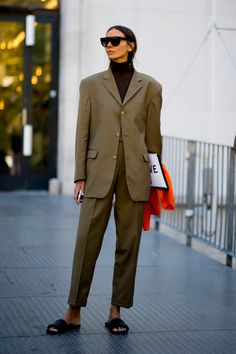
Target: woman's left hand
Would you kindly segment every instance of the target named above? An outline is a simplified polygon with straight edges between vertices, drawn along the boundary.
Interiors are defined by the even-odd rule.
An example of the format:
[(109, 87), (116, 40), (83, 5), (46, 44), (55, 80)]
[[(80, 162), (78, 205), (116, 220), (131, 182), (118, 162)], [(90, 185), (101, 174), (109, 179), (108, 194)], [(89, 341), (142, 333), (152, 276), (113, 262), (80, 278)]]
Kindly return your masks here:
[(80, 180), (76, 182), (74, 189), (74, 200), (76, 204), (79, 204), (79, 200), (78, 199), (79, 193), (84, 194), (85, 186), (85, 180)]

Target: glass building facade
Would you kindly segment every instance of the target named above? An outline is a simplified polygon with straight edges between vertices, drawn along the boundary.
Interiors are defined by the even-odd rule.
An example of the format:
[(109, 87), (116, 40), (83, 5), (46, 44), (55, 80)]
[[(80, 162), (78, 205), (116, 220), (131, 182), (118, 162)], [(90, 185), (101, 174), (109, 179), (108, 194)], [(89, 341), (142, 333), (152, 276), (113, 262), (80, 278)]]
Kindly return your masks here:
[(4, 0), (0, 2), (0, 190), (23, 189), (47, 189), (48, 180), (56, 175), (57, 143), (57, 119), (58, 65), (59, 27), (59, 2), (55, 0)]

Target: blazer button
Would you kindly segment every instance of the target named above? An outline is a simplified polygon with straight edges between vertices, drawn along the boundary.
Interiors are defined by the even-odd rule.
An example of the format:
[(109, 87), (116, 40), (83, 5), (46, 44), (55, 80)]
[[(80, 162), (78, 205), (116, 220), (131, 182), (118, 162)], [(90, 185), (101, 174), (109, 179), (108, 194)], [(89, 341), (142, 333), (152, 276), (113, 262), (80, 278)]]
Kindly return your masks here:
[(116, 135), (118, 137), (121, 135), (117, 132)]
[(126, 113), (123, 111), (121, 111), (121, 115), (124, 115)]
[(114, 161), (116, 158), (116, 156), (114, 154), (113, 157)]

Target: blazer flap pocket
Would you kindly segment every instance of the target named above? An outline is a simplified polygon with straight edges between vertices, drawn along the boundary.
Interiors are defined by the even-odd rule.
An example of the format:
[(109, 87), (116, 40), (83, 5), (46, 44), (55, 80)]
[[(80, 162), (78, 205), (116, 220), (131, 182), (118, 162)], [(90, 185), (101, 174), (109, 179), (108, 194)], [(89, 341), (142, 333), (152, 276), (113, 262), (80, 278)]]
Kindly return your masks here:
[(148, 153), (143, 153), (143, 157), (146, 162), (150, 162), (149, 161)]
[(89, 149), (87, 152), (87, 158), (96, 158), (98, 153), (98, 151), (93, 149)]

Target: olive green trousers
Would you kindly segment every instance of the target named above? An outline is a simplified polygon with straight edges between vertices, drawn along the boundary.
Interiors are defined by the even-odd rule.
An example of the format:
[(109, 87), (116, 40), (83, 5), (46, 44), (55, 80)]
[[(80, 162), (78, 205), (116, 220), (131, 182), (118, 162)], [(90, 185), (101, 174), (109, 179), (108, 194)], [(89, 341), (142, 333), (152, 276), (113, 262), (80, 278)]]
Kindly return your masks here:
[[(83, 202), (81, 206), (74, 257), (70, 291), (68, 301), (68, 305), (85, 307), (86, 306), (97, 258), (100, 252), (104, 235), (109, 219), (114, 200), (114, 213), (116, 228), (116, 243), (112, 293), (111, 303), (115, 305), (128, 308), (133, 305), (133, 299), (138, 255), (142, 230), (144, 209), (145, 202), (135, 202), (130, 198), (126, 181), (124, 155), (122, 142), (120, 142), (118, 151), (116, 168), (113, 182), (109, 192), (106, 197), (102, 199), (90, 198), (84, 198)], [(113, 198), (115, 194), (115, 200)]]

